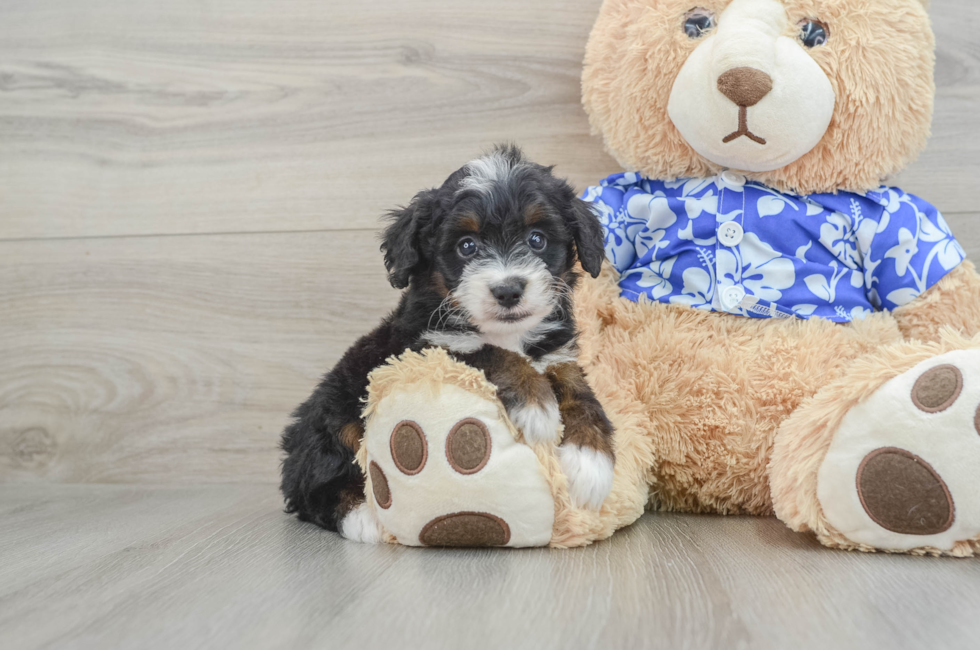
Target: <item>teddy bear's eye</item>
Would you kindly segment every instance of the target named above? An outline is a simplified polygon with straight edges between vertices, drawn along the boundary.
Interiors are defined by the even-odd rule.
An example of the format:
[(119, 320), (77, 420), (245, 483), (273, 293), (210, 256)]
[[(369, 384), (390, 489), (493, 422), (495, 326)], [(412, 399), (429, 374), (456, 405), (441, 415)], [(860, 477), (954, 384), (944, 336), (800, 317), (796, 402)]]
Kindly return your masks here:
[(803, 20), (800, 24), (801, 31), (800, 34), (800, 39), (807, 48), (814, 48), (825, 44), (829, 37), (829, 33), (825, 25), (819, 22), (811, 20)]
[(696, 8), (687, 14), (684, 25), (685, 32), (690, 39), (698, 39), (706, 32), (712, 29), (715, 25), (714, 15), (706, 9)]

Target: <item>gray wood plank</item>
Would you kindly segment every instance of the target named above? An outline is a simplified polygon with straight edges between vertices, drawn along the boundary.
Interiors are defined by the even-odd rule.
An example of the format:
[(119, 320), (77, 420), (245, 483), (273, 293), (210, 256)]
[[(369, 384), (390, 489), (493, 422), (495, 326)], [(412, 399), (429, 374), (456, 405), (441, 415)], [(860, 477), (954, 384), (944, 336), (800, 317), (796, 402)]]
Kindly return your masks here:
[(974, 613), (980, 604), (980, 563), (973, 561), (848, 553), (824, 549), (809, 537), (790, 533), (776, 519), (650, 514), (604, 543), (578, 550), (439, 550), (353, 544), (282, 514), (272, 486), (153, 487), (20, 485), (0, 490), (0, 636), (10, 648), (343, 648), (688, 648), (975, 648), (980, 626)]
[(201, 482), (276, 481), (278, 472), (278, 436), (291, 410), (310, 393), (317, 380), (356, 338), (374, 327), (399, 298), (387, 282), (374, 232), (363, 232), (307, 233), (0, 242), (0, 480), (49, 480), (69, 482)]
[[(6, 1), (0, 27), (0, 238), (36, 238), (139, 234), (348, 229), (370, 227), (381, 212), (406, 201), (420, 188), (439, 183), (453, 170), (494, 141), (513, 140), (523, 144), (534, 158), (554, 164), (581, 189), (620, 169), (590, 132), (579, 99), (579, 75), (584, 46), (600, 0), (498, 0), (491, 5), (477, 0), (378, 0), (366, 4), (330, 0), (287, 4), (273, 0), (170, 0), (95, 0), (81, 4), (56, 0)], [(973, 36), (980, 30), (980, 6), (969, 0), (935, 0), (931, 7), (939, 44), (937, 109), (932, 143), (922, 158), (896, 181), (951, 213), (976, 211), (973, 193), (980, 159), (980, 47)]]
[(421, 188), (441, 183), (450, 173), (496, 141), (518, 140), (538, 159), (556, 162), (579, 182), (592, 182), (616, 167), (591, 137), (579, 100), (578, 80), (582, 51), (599, 0), (502, 0), (496, 3), (384, 0), (368, 3), (329, 1), (284, 4), (270, 0), (202, 3), (198, 0), (166, 2), (102, 0), (78, 6), (58, 0), (42, 0), (5, 7), (0, 29), (0, 74), (5, 92), (0, 107), (0, 214), (0, 238), (363, 228), (372, 226), (381, 212), (408, 200)]

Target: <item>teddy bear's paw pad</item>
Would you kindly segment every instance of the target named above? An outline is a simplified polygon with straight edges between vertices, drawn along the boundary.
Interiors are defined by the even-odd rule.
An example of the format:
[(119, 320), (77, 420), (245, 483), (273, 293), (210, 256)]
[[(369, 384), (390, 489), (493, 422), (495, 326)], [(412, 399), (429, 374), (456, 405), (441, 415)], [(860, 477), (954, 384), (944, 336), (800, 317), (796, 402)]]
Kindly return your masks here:
[(447, 436), (446, 445), (446, 456), (453, 469), (461, 474), (467, 475), (474, 474), (484, 468), (489, 460), (492, 447), (492, 439), (486, 425), (482, 422), (471, 417), (456, 424)]
[(390, 490), (387, 479), (382, 469), (374, 460), (369, 463), (369, 473), (376, 504), (381, 508), (386, 509), (390, 508), (392, 502)]
[(935, 470), (926, 462), (914, 454), (898, 448), (881, 448), (870, 453), (863, 460), (857, 472), (857, 489), (863, 508), (872, 520), (885, 529), (897, 533), (911, 535), (930, 535), (944, 532), (952, 526), (954, 518), (953, 502), (947, 486)]
[(382, 525), (400, 544), (418, 546), (541, 546), (550, 543), (554, 518), (554, 499), (537, 456), (531, 448), (518, 442), (499, 404), (453, 385), (442, 385), (436, 394), (422, 389), (407, 389), (393, 392), (380, 401), (374, 415), (368, 420), (365, 435), (368, 490)]
[(951, 552), (958, 543), (980, 537), (980, 424), (980, 350), (961, 350), (935, 357), (890, 380), (864, 402), (845, 415), (818, 473), (818, 498), (828, 522), (852, 542), (886, 550), (936, 549)]
[(498, 517), (486, 513), (466, 512), (441, 516), (431, 521), (424, 526), (419, 536), (420, 542), (427, 546), (460, 547), (506, 546), (510, 540), (510, 527), (505, 521)]
[(390, 437), (390, 448), (392, 459), (399, 470), (407, 475), (416, 475), (424, 468), (428, 455), (428, 448), (425, 434), (417, 423), (410, 421), (403, 421), (396, 426)]

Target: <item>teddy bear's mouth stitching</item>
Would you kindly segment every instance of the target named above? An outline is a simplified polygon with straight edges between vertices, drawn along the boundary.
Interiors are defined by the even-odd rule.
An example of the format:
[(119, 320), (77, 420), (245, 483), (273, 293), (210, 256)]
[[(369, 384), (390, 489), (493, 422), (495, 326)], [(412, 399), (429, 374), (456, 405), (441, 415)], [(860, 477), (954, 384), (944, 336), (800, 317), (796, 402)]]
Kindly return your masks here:
[(739, 106), (739, 125), (738, 130), (730, 134), (723, 139), (723, 143), (729, 143), (740, 137), (744, 136), (761, 145), (767, 145), (766, 139), (758, 136), (750, 131), (747, 124), (747, 116), (748, 106)]

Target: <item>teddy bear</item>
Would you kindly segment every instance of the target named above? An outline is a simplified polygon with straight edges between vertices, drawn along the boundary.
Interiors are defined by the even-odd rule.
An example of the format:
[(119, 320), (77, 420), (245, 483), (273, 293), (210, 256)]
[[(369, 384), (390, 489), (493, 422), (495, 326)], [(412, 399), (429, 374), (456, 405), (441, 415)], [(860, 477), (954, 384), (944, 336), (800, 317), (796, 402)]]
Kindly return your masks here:
[[(598, 512), (573, 506), (554, 445), (529, 445), (503, 412), (486, 378), (437, 349), (406, 354), (374, 372), (365, 414), (366, 433), (357, 458), (367, 479), (368, 506), (376, 509), (389, 541), (412, 545), (579, 546), (608, 537), (649, 510), (775, 516), (795, 531), (812, 533), (825, 546), (853, 550), (971, 557), (980, 547), (980, 353), (980, 278), (935, 206), (888, 184), (927, 144), (933, 107), (934, 39), (923, 0), (697, 0), (605, 0), (587, 46), (582, 81), (584, 107), (595, 131), (624, 169), (584, 191), (605, 231), (607, 263), (598, 279), (583, 281), (574, 296), (582, 366), (615, 428), (615, 476), (610, 494)], [(414, 472), (395, 456), (406, 448), (421, 471)]]

